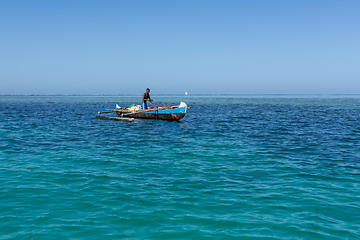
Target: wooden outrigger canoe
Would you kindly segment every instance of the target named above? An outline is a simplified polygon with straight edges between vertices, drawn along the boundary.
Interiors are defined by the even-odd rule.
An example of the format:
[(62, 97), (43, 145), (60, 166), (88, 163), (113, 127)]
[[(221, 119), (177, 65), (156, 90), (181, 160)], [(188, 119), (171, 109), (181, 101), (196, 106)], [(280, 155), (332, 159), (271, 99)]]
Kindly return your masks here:
[(100, 116), (101, 113), (106, 113), (115, 112), (120, 118), (117, 119), (131, 119), (135, 118), (150, 119), (155, 119), (175, 121), (182, 119), (186, 114), (188, 107), (185, 102), (181, 102), (179, 106), (161, 106), (153, 107), (143, 110), (144, 109), (135, 108), (133, 111), (132, 108), (105, 109), (108, 111), (103, 112), (99, 112), (97, 118), (114, 120), (107, 117)]
[(137, 118), (148, 119), (154, 119), (169, 120), (174, 121), (182, 119), (186, 114), (187, 108), (188, 108), (186, 104), (187, 103), (181, 102), (179, 106), (166, 106), (152, 107), (145, 110), (134, 110), (134, 111), (127, 109), (115, 111), (119, 117)]

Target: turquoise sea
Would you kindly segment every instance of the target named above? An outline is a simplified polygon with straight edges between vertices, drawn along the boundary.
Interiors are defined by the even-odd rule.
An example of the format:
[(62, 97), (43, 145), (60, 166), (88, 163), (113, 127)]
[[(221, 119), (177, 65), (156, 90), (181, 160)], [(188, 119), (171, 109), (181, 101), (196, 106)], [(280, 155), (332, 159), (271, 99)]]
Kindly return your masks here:
[(140, 102), (141, 96), (0, 96), (0, 239), (227, 239), (360, 239), (360, 95), (293, 95), (241, 95), (183, 96), (153, 95), (155, 102), (177, 105), (184, 100), (190, 108), (185, 118), (178, 122), (139, 119), (130, 123), (95, 119), (96, 112), (114, 107), (117, 102), (121, 107)]

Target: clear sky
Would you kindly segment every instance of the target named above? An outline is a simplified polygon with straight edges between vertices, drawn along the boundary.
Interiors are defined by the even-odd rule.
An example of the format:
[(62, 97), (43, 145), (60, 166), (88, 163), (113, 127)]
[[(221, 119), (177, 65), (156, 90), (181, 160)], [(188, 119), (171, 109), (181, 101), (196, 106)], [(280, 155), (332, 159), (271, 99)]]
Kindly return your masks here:
[(152, 94), (168, 93), (173, 94), (193, 93), (264, 94), (360, 94), (360, 0), (247, 0), (111, 0), (63, 0), (59, 1), (39, 0), (0, 0), (0, 94), (141, 94), (150, 86)]

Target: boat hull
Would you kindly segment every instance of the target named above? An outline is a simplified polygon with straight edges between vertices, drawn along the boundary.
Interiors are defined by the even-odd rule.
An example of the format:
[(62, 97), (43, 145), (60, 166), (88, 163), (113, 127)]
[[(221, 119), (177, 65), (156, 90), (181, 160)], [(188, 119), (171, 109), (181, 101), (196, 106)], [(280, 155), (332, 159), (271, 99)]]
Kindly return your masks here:
[(137, 118), (146, 119), (156, 119), (173, 121), (177, 121), (183, 118), (186, 114), (187, 113), (161, 113), (160, 111), (156, 112), (157, 111), (149, 113), (145, 112), (137, 112), (133, 113), (125, 112), (117, 112), (117, 115), (121, 117)]

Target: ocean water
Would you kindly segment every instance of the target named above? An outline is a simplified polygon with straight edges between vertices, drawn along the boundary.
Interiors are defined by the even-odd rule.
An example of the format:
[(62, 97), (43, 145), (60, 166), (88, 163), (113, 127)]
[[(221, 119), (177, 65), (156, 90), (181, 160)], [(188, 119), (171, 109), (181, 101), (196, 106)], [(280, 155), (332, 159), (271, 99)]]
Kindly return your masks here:
[(140, 96), (0, 96), (0, 239), (360, 239), (360, 96), (260, 96), (220, 96), (153, 96), (156, 102), (174, 105), (184, 100), (190, 107), (186, 116), (179, 122), (138, 119), (131, 123), (95, 119), (96, 112), (119, 105), (124, 106), (139, 102)]

